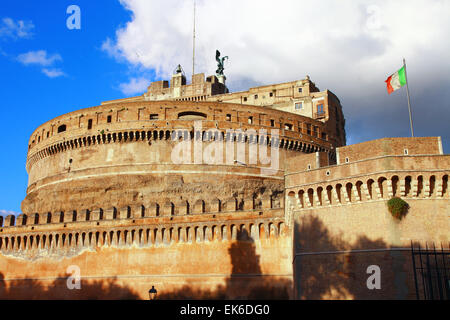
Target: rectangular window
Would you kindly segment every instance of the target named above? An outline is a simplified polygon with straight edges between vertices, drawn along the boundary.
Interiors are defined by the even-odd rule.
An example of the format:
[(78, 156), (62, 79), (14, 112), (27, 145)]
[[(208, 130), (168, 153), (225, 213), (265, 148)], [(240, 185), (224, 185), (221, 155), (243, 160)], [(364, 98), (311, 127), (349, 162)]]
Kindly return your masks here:
[(302, 110), (303, 108), (303, 104), (302, 102), (298, 102), (296, 103), (295, 104), (295, 110)]
[(254, 95), (254, 99), (258, 99), (258, 95)]
[(293, 125), (291, 124), (285, 124), (285, 130), (292, 130)]
[(307, 129), (307, 134), (310, 135), (311, 135), (311, 124), (308, 124), (306, 125)]
[(273, 92), (270, 92), (269, 95), (271, 97), (273, 97)]
[(92, 119), (89, 119), (88, 122), (88, 130), (92, 129)]
[(107, 118), (107, 123), (111, 123), (112, 119), (112, 117), (110, 114)]
[(243, 100), (245, 102), (247, 102), (247, 97), (244, 97)]
[(272, 120), (270, 120), (270, 124), (272, 128), (273, 127), (275, 126), (275, 122), (272, 118)]
[(319, 137), (319, 128), (316, 126), (313, 127), (314, 133), (313, 135), (317, 137)]
[(158, 120), (158, 114), (150, 114), (150, 120)]
[(302, 130), (302, 122), (298, 122), (298, 130), (301, 134)]
[(231, 121), (231, 114), (227, 114), (226, 117), (226, 121)]
[(248, 119), (248, 124), (253, 124), (253, 116), (250, 116)]
[(324, 114), (324, 108), (323, 104), (319, 104), (318, 106), (317, 104), (317, 113), (320, 115)]
[(322, 132), (321, 136), (323, 140), (327, 140), (327, 134), (323, 132)]
[(301, 93), (302, 93), (302, 88), (298, 88), (298, 92)]

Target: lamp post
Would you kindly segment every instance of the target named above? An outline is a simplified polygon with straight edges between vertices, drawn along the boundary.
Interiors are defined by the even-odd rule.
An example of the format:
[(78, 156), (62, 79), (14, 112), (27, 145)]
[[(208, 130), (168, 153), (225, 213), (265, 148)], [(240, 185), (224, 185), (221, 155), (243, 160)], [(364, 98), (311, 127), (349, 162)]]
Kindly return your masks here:
[(153, 285), (152, 287), (149, 291), (148, 294), (149, 292), (149, 300), (155, 300), (157, 293), (157, 291)]

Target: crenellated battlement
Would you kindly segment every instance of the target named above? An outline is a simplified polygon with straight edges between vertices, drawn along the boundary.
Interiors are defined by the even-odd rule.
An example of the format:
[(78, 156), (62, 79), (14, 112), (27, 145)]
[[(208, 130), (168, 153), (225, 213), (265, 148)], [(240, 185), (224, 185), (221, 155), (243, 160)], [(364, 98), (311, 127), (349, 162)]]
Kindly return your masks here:
[(92, 107), (72, 112), (58, 117), (45, 123), (37, 128), (30, 137), (28, 149), (30, 157), (37, 146), (41, 146), (38, 150), (42, 149), (54, 144), (61, 139), (68, 140), (79, 137), (98, 135), (103, 130), (106, 134), (110, 131), (151, 130), (160, 131), (161, 128), (174, 129), (186, 129), (186, 124), (191, 120), (201, 120), (207, 128), (243, 128), (264, 128), (268, 129), (272, 128), (279, 129), (288, 137), (300, 137), (304, 134), (309, 139), (325, 146), (335, 145), (334, 137), (326, 122), (313, 119), (309, 117), (288, 112), (256, 106), (236, 104), (224, 104), (217, 102), (187, 102), (179, 101), (173, 102), (163, 101), (161, 102), (138, 102), (118, 103), (105, 106)]
[[(4, 220), (0, 216), (0, 227), (3, 227), (2, 231), (14, 231), (10, 228), (20, 228), (32, 226), (37, 227), (48, 225), (58, 228), (62, 226), (66, 227), (68, 223), (77, 228), (77, 223), (84, 223), (82, 227), (102, 221), (127, 221), (131, 219), (135, 222), (140, 223), (135, 219), (159, 218), (158, 222), (171, 221), (179, 217), (187, 217), (194, 219), (197, 217), (208, 217), (212, 214), (216, 219), (216, 214), (223, 214), (228, 213), (248, 211), (262, 211), (274, 209), (282, 209), (284, 205), (283, 200), (283, 194), (267, 191), (263, 194), (250, 196), (242, 198), (232, 197), (221, 200), (216, 198), (210, 202), (200, 199), (190, 201), (183, 199), (175, 201), (165, 200), (162, 202), (153, 202), (148, 205), (139, 205), (125, 206), (120, 208), (114, 207), (77, 210), (71, 210), (64, 212), (24, 214), (18, 216), (8, 215)], [(170, 220), (165, 219), (169, 216)]]
[(388, 200), (395, 196), (404, 198), (419, 199), (450, 199), (448, 180), (450, 172), (450, 155), (442, 155), (440, 138), (426, 137), (428, 138), (386, 138), (336, 149), (337, 165), (329, 165), (327, 154), (319, 152), (290, 159), (285, 177), (286, 194), (288, 199), (295, 209), (302, 209), (352, 204), (370, 201)]
[(28, 215), (22, 214), (16, 218), (11, 215), (7, 216), (0, 226), (0, 252), (12, 255), (25, 252), (29, 255), (39, 256), (39, 251), (45, 251), (60, 255), (77, 253), (87, 248), (106, 246), (125, 247), (135, 245), (139, 247), (169, 245), (175, 243), (199, 243), (207, 241), (247, 240), (237, 238), (245, 229), (252, 240), (276, 238), (285, 234), (283, 201), (275, 201), (271, 195), (260, 198), (247, 198), (239, 200), (233, 197), (223, 200), (216, 199), (209, 204), (200, 199), (192, 202), (181, 200), (175, 203), (168, 200), (160, 203), (153, 203), (148, 206), (138, 205), (115, 208), (101, 209), (35, 214)]
[(412, 170), (405, 172), (387, 172), (376, 175), (368, 175), (333, 181), (312, 184), (303, 186), (296, 188), (289, 188), (287, 191), (288, 199), (293, 206), (295, 210), (322, 207), (347, 205), (369, 201), (388, 200), (395, 196), (404, 198), (415, 199), (450, 199), (450, 192), (448, 186), (448, 182), (449, 172), (445, 170), (425, 173), (417, 170)]
[[(250, 221), (227, 221), (184, 223), (175, 223), (170, 226), (165, 226), (155, 223), (151, 224), (128, 226), (117, 226), (113, 227), (102, 225), (81, 230), (45, 230), (29, 232), (19, 231), (13, 234), (0, 235), (0, 252), (5, 255), (12, 255), (26, 252), (30, 255), (39, 255), (40, 250), (51, 252), (60, 256), (75, 254), (69, 250), (75, 249), (76, 254), (85, 249), (105, 246), (112, 247), (129, 247), (135, 245), (139, 247), (156, 246), (166, 246), (178, 243), (199, 243), (217, 241), (233, 241), (237, 240), (246, 241), (250, 238), (254, 241), (281, 237), (286, 235), (286, 228), (283, 217), (269, 218), (260, 217)], [(243, 234), (246, 229), (248, 235), (248, 239), (239, 238), (239, 234)]]
[[(38, 151), (29, 155), (26, 166), (28, 172), (31, 167), (40, 160), (68, 150), (76, 150), (81, 148), (103, 144), (135, 142), (168, 141), (178, 141), (177, 136), (182, 140), (186, 139), (209, 142), (218, 140), (226, 142), (233, 141), (238, 143), (261, 144), (306, 153), (321, 151), (324, 152), (331, 152), (328, 145), (324, 146), (318, 144), (314, 141), (309, 141), (293, 137), (289, 138), (289, 135), (278, 136), (273, 136), (269, 130), (264, 136), (258, 134), (254, 135), (251, 131), (245, 131), (242, 129), (233, 130), (235, 129), (217, 129), (221, 136), (214, 136), (211, 131), (178, 130), (162, 128), (160, 130), (144, 131), (146, 130), (126, 131), (113, 131), (92, 136), (85, 136), (75, 137), (69, 140), (61, 140), (49, 145)], [(228, 131), (233, 131), (232, 135)]]

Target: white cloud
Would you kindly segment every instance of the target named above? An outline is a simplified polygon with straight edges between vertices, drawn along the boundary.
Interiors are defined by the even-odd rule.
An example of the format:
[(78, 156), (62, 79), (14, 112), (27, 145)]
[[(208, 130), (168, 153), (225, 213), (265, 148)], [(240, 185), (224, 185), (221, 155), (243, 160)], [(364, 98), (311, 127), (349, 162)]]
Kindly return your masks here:
[(0, 37), (17, 39), (18, 38), (29, 38), (33, 35), (31, 31), (35, 28), (31, 21), (25, 21), (21, 20), (15, 21), (12, 19), (7, 17), (3, 18), (0, 24)]
[[(439, 84), (444, 92), (450, 84), (448, 76), (450, 69), (450, 42), (445, 40), (450, 38), (450, 1), (430, 0), (376, 0), (369, 2), (365, 0), (340, 1), (330, 0), (315, 1), (287, 0), (238, 0), (216, 1), (197, 0), (197, 23), (196, 72), (214, 73), (216, 69), (215, 50), (219, 50), (230, 58), (225, 64), (225, 73), (228, 79), (228, 85), (232, 91), (247, 89), (249, 85), (267, 84), (302, 79), (307, 73), (321, 90), (328, 88), (337, 94), (343, 105), (347, 120), (347, 131), (353, 123), (375, 120), (367, 114), (376, 114), (384, 120), (386, 131), (378, 131), (376, 124), (370, 136), (395, 134), (388, 126), (410, 125), (408, 118), (395, 118), (390, 112), (394, 107), (403, 110), (405, 102), (404, 92), (387, 96), (384, 80), (402, 66), (402, 57), (406, 58), (412, 101), (428, 101), (430, 110), (422, 108), (415, 113), (420, 127), (421, 112), (439, 111), (440, 116), (450, 118), (450, 108), (444, 106), (442, 96), (437, 100), (431, 93)], [(168, 79), (177, 64), (181, 63), (189, 78), (192, 64), (192, 1), (173, 0), (157, 1), (135, 0), (120, 0), (121, 4), (132, 14), (130, 20), (124, 27), (117, 29), (115, 38), (105, 40), (102, 48), (112, 56), (135, 67), (155, 70), (156, 76)], [(444, 126), (442, 136), (449, 130)], [(402, 112), (397, 112), (399, 117), (403, 117)], [(355, 133), (354, 137), (362, 136)]]
[(65, 76), (65, 73), (59, 69), (51, 69), (43, 68), (42, 71), (44, 74), (51, 78), (62, 77), (60, 76)]
[[(318, 85), (325, 83), (339, 83), (343, 78), (367, 83), (383, 79), (401, 65), (401, 59), (405, 54), (412, 67), (420, 59), (424, 50), (429, 51), (436, 57), (445, 58), (450, 48), (449, 42), (441, 40), (448, 38), (450, 2), (422, 0), (402, 1), (376, 1), (369, 3), (363, 0), (345, 1), (326, 0), (314, 3), (296, 0), (281, 0), (275, 4), (272, 0), (259, 0), (256, 6), (255, 0), (230, 0), (226, 1), (197, 1), (197, 71), (213, 74), (215, 70), (215, 48), (231, 58), (225, 68), (230, 83), (247, 76), (255, 81), (267, 83), (300, 78), (310, 73), (313, 80), (321, 79)], [(109, 39), (104, 42), (103, 48), (112, 55), (125, 58), (129, 63), (155, 69), (159, 76), (168, 77), (179, 62), (189, 73), (192, 59), (192, 1), (169, 0), (165, 1), (121, 0), (122, 4), (132, 12), (132, 19), (124, 28), (117, 30), (114, 43)], [(416, 66), (424, 70), (441, 65), (434, 60), (425, 65)]]
[(20, 54), (17, 58), (19, 62), (27, 66), (30, 65), (37, 65), (43, 67), (48, 67), (41, 70), (43, 74), (50, 78), (55, 78), (67, 75), (60, 69), (56, 68), (48, 68), (60, 61), (62, 61), (62, 58), (58, 53), (50, 55), (44, 50), (40, 50), (38, 51), (30, 51), (24, 54)]
[(147, 90), (147, 88), (150, 84), (148, 79), (142, 77), (140, 78), (131, 78), (129, 82), (127, 83), (123, 83), (119, 85), (119, 89), (126, 95), (142, 94), (143, 92)]
[(21, 214), (21, 213), (9, 210), (6, 210), (0, 209), (0, 216), (4, 216), (5, 217), (9, 215), (14, 215), (16, 216)]
[(22, 54), (20, 54), (17, 58), (18, 61), (25, 65), (35, 64), (43, 66), (48, 66), (52, 65), (57, 61), (61, 61), (62, 59), (60, 55), (58, 54), (48, 55), (46, 51), (44, 50), (40, 50), (38, 51), (32, 51)]

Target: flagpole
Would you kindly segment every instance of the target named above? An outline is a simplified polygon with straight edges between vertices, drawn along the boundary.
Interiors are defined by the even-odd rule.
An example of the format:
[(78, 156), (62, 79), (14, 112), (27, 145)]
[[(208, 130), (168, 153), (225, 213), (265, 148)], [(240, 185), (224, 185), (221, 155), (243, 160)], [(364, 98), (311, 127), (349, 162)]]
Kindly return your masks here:
[(194, 6), (193, 23), (193, 54), (192, 71), (193, 69), (192, 74), (193, 76), (195, 73), (195, 46), (196, 30), (195, 26), (196, 22), (196, 0), (194, 0)]
[(405, 71), (406, 89), (407, 93), (408, 105), (410, 121), (411, 131), (412, 137), (414, 137), (413, 124), (411, 109), (410, 98), (408, 84), (406, 68), (406, 63), (404, 57), (403, 59), (403, 63)]

